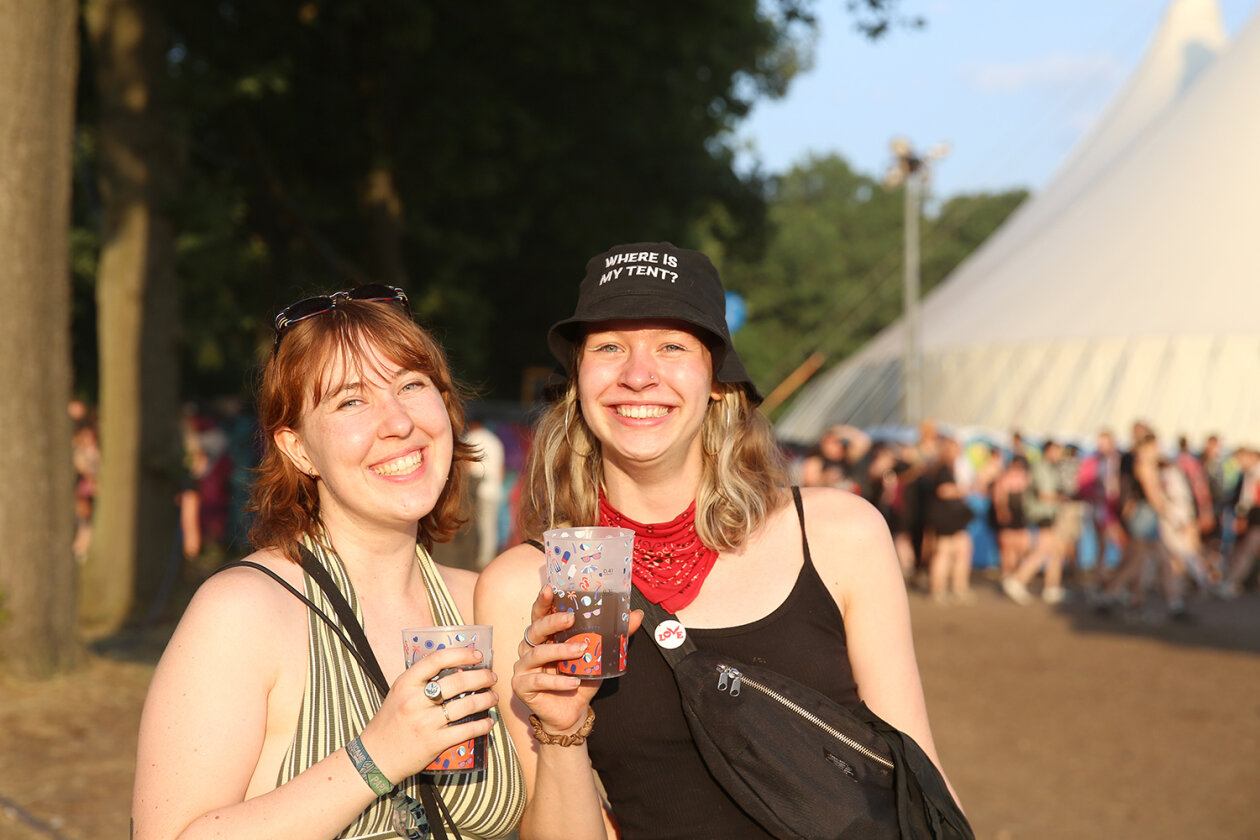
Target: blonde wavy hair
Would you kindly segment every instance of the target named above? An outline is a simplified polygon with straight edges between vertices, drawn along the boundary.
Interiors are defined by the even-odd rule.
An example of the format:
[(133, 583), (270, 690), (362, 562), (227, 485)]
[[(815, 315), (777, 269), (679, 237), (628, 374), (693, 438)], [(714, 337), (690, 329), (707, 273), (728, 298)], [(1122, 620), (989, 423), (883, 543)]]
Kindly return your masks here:
[[(768, 420), (754, 406), (741, 385), (713, 383), (723, 394), (708, 404), (700, 432), (703, 455), (703, 472), (696, 500), (696, 530), (703, 544), (719, 552), (739, 548), (763, 526), (770, 514), (787, 502), (788, 476), (786, 462)], [(598, 492), (603, 482), (602, 447), (583, 418), (577, 394), (576, 364), (562, 398), (549, 406), (536, 422), (532, 445), (523, 475), (518, 524), (525, 538), (540, 539), (542, 530), (598, 522)]]

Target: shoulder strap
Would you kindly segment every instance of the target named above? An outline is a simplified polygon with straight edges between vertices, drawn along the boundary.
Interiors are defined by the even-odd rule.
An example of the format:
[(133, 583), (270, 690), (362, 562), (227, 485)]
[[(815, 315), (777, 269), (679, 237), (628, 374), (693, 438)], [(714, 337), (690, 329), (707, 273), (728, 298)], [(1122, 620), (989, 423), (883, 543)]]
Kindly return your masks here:
[[(234, 567), (249, 567), (260, 571), (269, 576), (301, 601), (340, 638), (347, 649), (368, 675), (372, 678), (372, 664), (379, 671), (379, 666), (369, 646), (367, 655), (372, 657), (370, 661), (365, 658), (357, 645), (348, 638), (344, 630), (304, 594), (294, 587), (271, 569), (261, 564), (246, 560), (228, 562), (215, 569), (211, 574), (212, 575)], [(356, 620), (347, 626), (358, 629), (362, 632), (361, 628)], [(387, 683), (382, 691), (382, 697), (388, 690)], [(381, 685), (377, 683), (377, 689), (381, 690)], [(334, 607), (338, 602), (333, 599)], [(303, 551), (307, 550), (303, 547)]]
[(803, 555), (806, 563), (812, 565), (809, 547), (805, 531), (805, 517), (803, 507), (803, 502), (799, 486), (793, 485), (791, 489), (795, 506), (800, 524)]
[(648, 600), (636, 586), (631, 589), (631, 606), (644, 612), (644, 617), (639, 632), (646, 631), (657, 645), (658, 651), (673, 670), (688, 655), (697, 650), (695, 643), (689, 636), (685, 637), (683, 643), (675, 648), (666, 648), (657, 641), (656, 632), (658, 625), (667, 620), (677, 621), (676, 617), (661, 606)]

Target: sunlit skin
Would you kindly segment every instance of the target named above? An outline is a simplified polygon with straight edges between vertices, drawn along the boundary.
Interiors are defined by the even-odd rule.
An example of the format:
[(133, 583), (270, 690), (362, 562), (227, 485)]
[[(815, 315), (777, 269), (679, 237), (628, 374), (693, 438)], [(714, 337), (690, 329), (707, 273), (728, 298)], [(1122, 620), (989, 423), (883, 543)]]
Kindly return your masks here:
[(388, 525), (415, 535), (416, 521), (432, 509), (444, 487), (452, 460), (453, 438), (449, 417), (440, 393), (427, 375), (402, 368), (373, 349), (367, 354), (360, 378), (337, 362), (330, 371), (328, 383), (345, 383), (324, 393), (322, 400), (304, 414), (301, 428), (281, 430), (275, 440), (301, 470), (318, 474), (321, 517), (331, 531)]
[(674, 321), (603, 321), (587, 334), (580, 353), (578, 369), (578, 391), (584, 418), (602, 445), (606, 466), (628, 473), (655, 467), (698, 468), (701, 461), (700, 429), (709, 400), (721, 397), (714, 387), (711, 353), (702, 340)]

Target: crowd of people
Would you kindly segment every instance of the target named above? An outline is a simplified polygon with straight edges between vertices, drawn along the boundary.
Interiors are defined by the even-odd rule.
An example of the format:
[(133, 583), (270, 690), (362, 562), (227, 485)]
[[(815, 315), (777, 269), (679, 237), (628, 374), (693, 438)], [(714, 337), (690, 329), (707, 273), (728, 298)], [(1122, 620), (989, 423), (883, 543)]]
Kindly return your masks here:
[(974, 598), (970, 585), (974, 570), (995, 568), (1002, 593), (1021, 606), (1038, 597), (1050, 604), (1062, 603), (1072, 587), (1098, 611), (1155, 619), (1190, 620), (1187, 597), (1196, 594), (1226, 599), (1236, 597), (1253, 578), (1260, 547), (1260, 452), (1246, 442), (1227, 450), (1218, 436), (1210, 435), (1196, 452), (1185, 437), (1162, 444), (1148, 424), (1138, 421), (1132, 426), (1129, 449), (1121, 451), (1111, 430), (1101, 430), (1091, 445), (1050, 438), (1034, 444), (1015, 431), (1005, 447), (981, 436), (962, 441), (925, 421), (916, 441), (874, 440), (863, 430), (841, 424), (825, 430), (815, 447), (797, 456), (797, 475), (801, 484), (841, 487), (864, 497), (885, 514), (908, 583), (924, 586), (936, 603), (970, 603)]

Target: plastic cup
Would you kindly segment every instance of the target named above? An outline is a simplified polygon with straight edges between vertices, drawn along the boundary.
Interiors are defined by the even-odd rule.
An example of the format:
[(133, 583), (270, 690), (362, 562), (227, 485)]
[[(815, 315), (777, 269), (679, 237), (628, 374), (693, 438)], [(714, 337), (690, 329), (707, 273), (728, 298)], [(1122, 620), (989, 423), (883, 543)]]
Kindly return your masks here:
[[(490, 668), (492, 663), (492, 627), (487, 625), (447, 625), (403, 629), (404, 657), (408, 668), (420, 659), (445, 648), (456, 647), (473, 647), (482, 652), (483, 660), (474, 668)], [(452, 746), (444, 751), (422, 771), (427, 773), (456, 774), (484, 771), (489, 737), (483, 735)], [(485, 718), (489, 712), (482, 711), (450, 723), (456, 724)], [(437, 675), (441, 677), (460, 669), (445, 669)]]
[(628, 529), (601, 527), (578, 527), (549, 530), (543, 533), (549, 583), (555, 594), (554, 608), (558, 611), (574, 612), (576, 616), (573, 626), (555, 635), (558, 642), (581, 640), (587, 645), (581, 657), (557, 662), (558, 672), (586, 679), (603, 679), (620, 676), (626, 670), (632, 559), (634, 532)]

